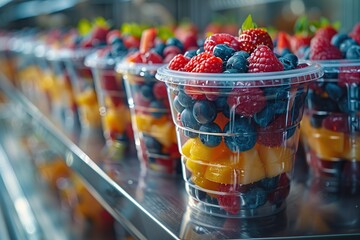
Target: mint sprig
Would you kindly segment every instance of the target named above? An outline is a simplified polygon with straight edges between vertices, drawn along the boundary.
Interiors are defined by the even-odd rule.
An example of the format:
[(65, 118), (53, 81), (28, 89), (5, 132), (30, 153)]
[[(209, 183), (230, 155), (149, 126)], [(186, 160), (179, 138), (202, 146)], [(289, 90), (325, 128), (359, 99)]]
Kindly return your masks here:
[(242, 31), (250, 29), (257, 28), (256, 22), (255, 24), (252, 19), (251, 14), (249, 14), (243, 23), (241, 29)]

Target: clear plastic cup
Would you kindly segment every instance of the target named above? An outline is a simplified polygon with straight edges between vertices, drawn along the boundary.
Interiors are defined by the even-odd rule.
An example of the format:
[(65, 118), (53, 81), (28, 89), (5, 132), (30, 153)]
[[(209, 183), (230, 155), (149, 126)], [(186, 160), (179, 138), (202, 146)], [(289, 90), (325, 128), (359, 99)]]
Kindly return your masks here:
[(85, 65), (91, 68), (94, 77), (97, 96), (100, 107), (100, 113), (102, 121), (102, 126), (106, 143), (108, 147), (115, 147), (124, 151), (127, 152), (134, 146), (133, 142), (134, 136), (132, 129), (130, 112), (127, 100), (125, 88), (122, 75), (115, 71), (115, 60), (112, 58), (101, 57), (97, 51), (86, 58)]
[(360, 81), (360, 60), (329, 60), (317, 62), (324, 68), (325, 75), (322, 78), (310, 85), (304, 116), (302, 123), (302, 138), (307, 154), (307, 160), (315, 176), (319, 176), (330, 181), (334, 184), (360, 186), (360, 89), (359, 85)]
[(165, 84), (155, 79), (156, 70), (163, 64), (138, 64), (123, 62), (117, 65), (117, 71), (123, 74), (128, 101), (130, 109), (132, 124), (134, 132), (135, 143), (139, 160), (140, 160), (141, 166), (161, 174), (170, 175), (176, 175), (181, 172), (180, 155), (178, 149), (175, 128), (172, 120), (168, 97), (167, 96)]
[(75, 97), (75, 99), (78, 109), (80, 124), (82, 128), (101, 128), (101, 120), (99, 112), (99, 106), (96, 94), (93, 77), (91, 69), (84, 64), (85, 57), (95, 51), (95, 49), (87, 49), (71, 50), (63, 50), (61, 54), (64, 60), (67, 72), (69, 73)]
[(309, 83), (322, 75), (321, 66), (307, 62), (307, 67), (288, 71), (267, 73), (223, 74), (192, 73), (170, 70), (166, 67), (159, 68), (156, 77), (167, 84), (168, 91), (173, 119), (176, 125), (179, 147), (182, 157), (183, 176), (186, 183), (186, 189), (190, 197), (189, 202), (191, 206), (213, 215), (239, 217), (252, 217), (265, 216), (278, 212), (284, 208), (286, 198), (289, 192), (294, 160), (298, 145), (299, 135), (299, 126), (302, 116)]

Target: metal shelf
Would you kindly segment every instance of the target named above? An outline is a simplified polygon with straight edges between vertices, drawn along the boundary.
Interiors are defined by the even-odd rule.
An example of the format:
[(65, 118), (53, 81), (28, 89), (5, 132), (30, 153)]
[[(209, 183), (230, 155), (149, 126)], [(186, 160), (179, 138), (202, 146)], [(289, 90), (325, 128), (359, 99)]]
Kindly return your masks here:
[(129, 156), (121, 162), (112, 160), (101, 154), (104, 143), (101, 133), (94, 131), (76, 132), (61, 128), (47, 117), (3, 78), (0, 81), (0, 87), (16, 106), (15, 117), (30, 125), (34, 132), (44, 138), (54, 149), (66, 157), (66, 163), (78, 173), (85, 181), (90, 191), (126, 229), (139, 239), (197, 239), (252, 238), (272, 239), (293, 238), (327, 238), (356, 239), (360, 238), (360, 196), (359, 189), (344, 191), (333, 193), (326, 191), (316, 180), (309, 180), (309, 176), (303, 156), (300, 151), (296, 162), (294, 178), (289, 196), (287, 200), (287, 208), (279, 214), (264, 218), (247, 219), (221, 218), (199, 212), (189, 206), (182, 179), (159, 176), (142, 170), (135, 156)]

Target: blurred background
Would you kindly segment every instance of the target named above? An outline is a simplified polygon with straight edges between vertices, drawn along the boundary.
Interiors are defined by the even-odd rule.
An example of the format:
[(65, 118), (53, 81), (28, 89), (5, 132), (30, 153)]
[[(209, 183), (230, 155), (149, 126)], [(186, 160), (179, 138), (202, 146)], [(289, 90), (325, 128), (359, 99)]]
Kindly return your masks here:
[(91, 19), (100, 16), (111, 20), (114, 26), (119, 26), (125, 22), (132, 22), (158, 25), (162, 24), (177, 23), (183, 21), (190, 21), (196, 24), (200, 29), (204, 29), (212, 23), (233, 24), (237, 26), (243, 21), (248, 14), (253, 14), (259, 26), (271, 26), (277, 29), (291, 32), (295, 21), (300, 15), (307, 15), (310, 20), (317, 20), (321, 16), (327, 18), (332, 22), (341, 21), (342, 31), (347, 32), (360, 18), (358, 11), (360, 7), (360, 1), (356, 0), (236, 0), (159, 0), (155, 1), (145, 0), (66, 0), (59, 1), (53, 0), (35, 0), (31, 1), (15, 0), (0, 0), (0, 27), (9, 29), (13, 28), (32, 27), (37, 26), (43, 28), (49, 28), (67, 26), (75, 26), (81, 18)]

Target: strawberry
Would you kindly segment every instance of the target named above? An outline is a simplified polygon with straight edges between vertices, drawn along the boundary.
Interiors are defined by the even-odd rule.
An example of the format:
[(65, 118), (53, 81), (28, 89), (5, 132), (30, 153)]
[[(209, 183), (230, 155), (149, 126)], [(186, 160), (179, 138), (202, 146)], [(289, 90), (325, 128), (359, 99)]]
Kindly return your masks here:
[(124, 36), (123, 38), (123, 42), (125, 46), (127, 49), (134, 48), (139, 48), (140, 44), (140, 39), (134, 36), (128, 35), (130, 36)]
[(129, 62), (138, 63), (142, 63), (142, 54), (140, 52), (136, 52), (134, 53), (129, 56), (128, 55), (127, 61)]
[(330, 40), (324, 37), (314, 37), (311, 42), (310, 47), (310, 59), (313, 60), (320, 60), (339, 59), (343, 59), (341, 51), (330, 43)]
[(315, 36), (315, 37), (319, 37), (327, 39), (330, 41), (333, 36), (337, 34), (337, 33), (336, 29), (329, 25), (324, 27), (323, 27), (317, 30)]
[(144, 30), (142, 34), (140, 42), (140, 46), (139, 51), (143, 53), (148, 51), (153, 47), (155, 43), (155, 39), (157, 35), (157, 32), (155, 28), (151, 28)]
[(248, 72), (252, 73), (259, 72), (268, 72), (283, 71), (284, 68), (282, 64), (277, 58), (273, 52), (268, 46), (264, 45), (259, 45), (253, 52), (248, 59), (249, 64), (248, 71)]
[(163, 63), (163, 58), (157, 53), (153, 51), (149, 51), (143, 54), (142, 55), (142, 61), (143, 63), (158, 64)]
[(240, 47), (240, 49), (249, 53), (251, 53), (255, 50), (257, 46), (261, 45), (265, 45), (268, 46), (272, 51), (273, 47), (273, 43), (272, 40), (270, 36), (266, 30), (260, 28), (256, 28), (256, 26), (252, 21), (251, 15), (249, 15), (242, 25), (241, 32), (238, 39)]
[(291, 47), (288, 34), (285, 32), (280, 32), (278, 33), (277, 44), (277, 48), (280, 53), (285, 49), (289, 49), (290, 51)]
[(221, 44), (225, 44), (231, 47), (235, 50), (237, 51), (241, 49), (240, 48), (238, 40), (233, 36), (229, 34), (223, 33), (218, 33), (210, 36), (205, 40), (204, 47), (205, 51), (209, 52), (213, 52), (213, 49), (216, 45)]
[(354, 39), (360, 46), (360, 33), (356, 34), (358, 35), (351, 35), (352, 39)]
[(194, 57), (185, 65), (184, 69), (189, 72), (210, 73), (219, 73), (223, 71), (222, 67), (223, 63), (222, 59), (218, 57), (217, 57), (212, 54), (208, 52), (204, 52)]
[(168, 67), (173, 70), (179, 70), (183, 71), (185, 66), (190, 60), (190, 59), (181, 54), (178, 54), (171, 60)]

